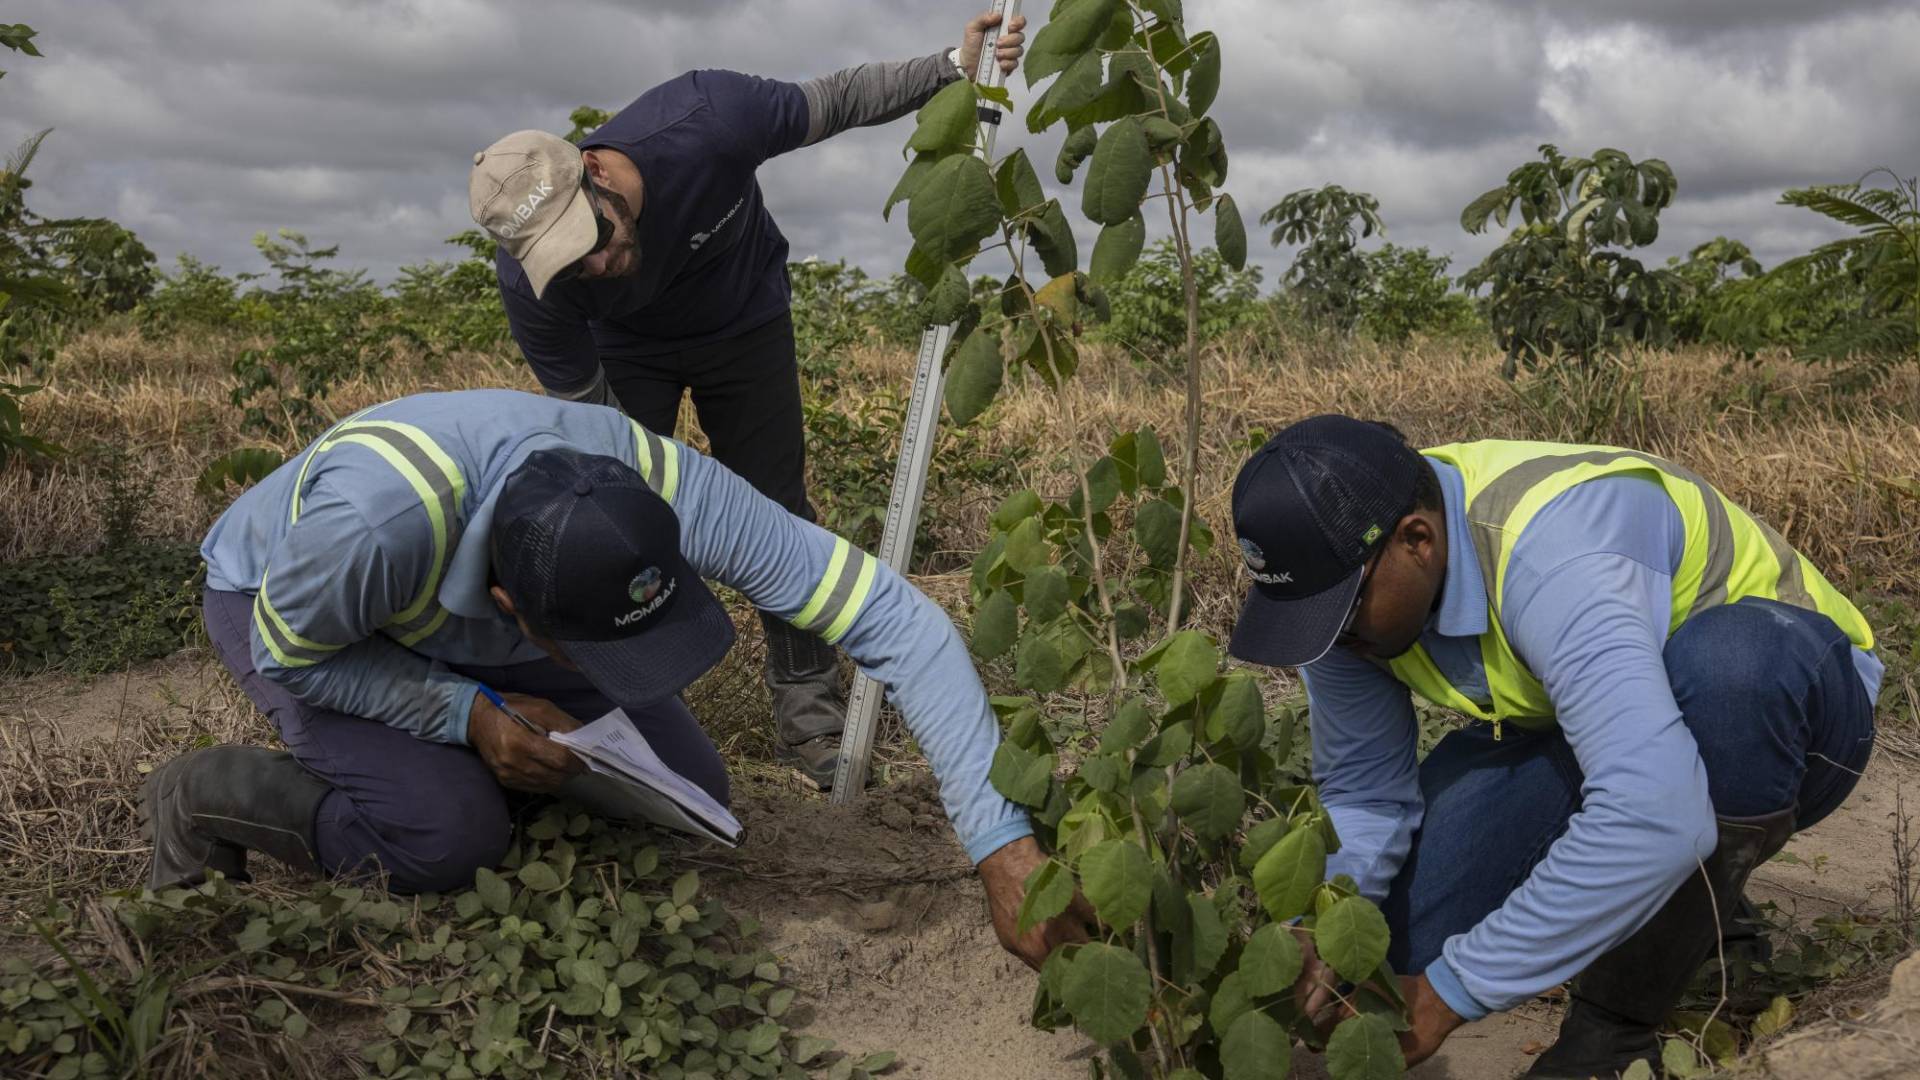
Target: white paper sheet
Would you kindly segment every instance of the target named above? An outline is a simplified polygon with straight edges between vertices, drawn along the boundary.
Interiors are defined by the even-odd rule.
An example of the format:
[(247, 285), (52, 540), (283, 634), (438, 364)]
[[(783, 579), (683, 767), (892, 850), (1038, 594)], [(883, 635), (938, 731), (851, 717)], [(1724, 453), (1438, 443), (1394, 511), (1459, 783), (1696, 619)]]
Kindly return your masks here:
[(621, 709), (615, 709), (593, 722), (571, 732), (556, 732), (548, 736), (581, 756), (595, 772), (609, 776), (641, 797), (630, 801), (633, 814), (663, 826), (713, 839), (731, 846), (737, 844), (743, 828), (736, 818), (706, 791), (665, 765)]

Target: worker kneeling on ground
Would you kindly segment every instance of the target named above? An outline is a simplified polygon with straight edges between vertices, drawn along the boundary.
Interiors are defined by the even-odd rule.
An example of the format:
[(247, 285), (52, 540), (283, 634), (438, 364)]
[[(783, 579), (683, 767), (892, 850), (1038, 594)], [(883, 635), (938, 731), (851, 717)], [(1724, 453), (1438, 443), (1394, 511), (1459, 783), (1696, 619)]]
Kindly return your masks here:
[[(1863, 616), (1775, 532), (1684, 468), (1629, 449), (1502, 441), (1461, 442), (1416, 453), (1387, 425), (1323, 415), (1282, 430), (1243, 466), (1233, 490), (1234, 526), (1253, 580), (1230, 650), (1255, 664), (1301, 667), (1312, 712), (1314, 772), (1343, 844), (1328, 865), (1382, 905), (1392, 930), (1391, 963), (1406, 981), (1413, 1027), (1401, 1037), (1410, 1062), (1426, 1058), (1459, 1023), (1513, 1007), (1571, 978), (1571, 1002), (1555, 1045), (1537, 1059), (1528, 1077), (1612, 1077), (1642, 1059), (1660, 1071), (1656, 1031), (1735, 916), (1750, 871), (1846, 798), (1872, 751), (1874, 702), (1883, 670)], [(1450, 732), (1419, 762), (1411, 693), (1485, 723)], [(1310, 956), (1299, 990), (1317, 1021), (1333, 1020), (1329, 970)]]
[(872, 557), (782, 509), (724, 467), (605, 408), (494, 389), (406, 397), (353, 415), (235, 501), (201, 547), (209, 569), (204, 618), (215, 651), (292, 752), (226, 745), (185, 754), (154, 771), (145, 789), (155, 888), (200, 881), (208, 867), (241, 878), (251, 848), (313, 874), (385, 873), (396, 891), (458, 890), (506, 854), (511, 828), (506, 789), (568, 793), (584, 767), (568, 749), (519, 725), (478, 691), (486, 684), (543, 729), (568, 731), (619, 706), (664, 762), (725, 804), (728, 776), (716, 748), (677, 695), (729, 651), (734, 625), (702, 577), (734, 587), (759, 608), (840, 646), (887, 689), (934, 768), (947, 814), (984, 879), (1001, 942), (1034, 965), (1070, 930), (1063, 920), (1016, 939), (1015, 920), (1027, 874), (1042, 861), (1024, 814), (993, 791), (987, 776), (999, 729), (959, 636), (941, 609)]

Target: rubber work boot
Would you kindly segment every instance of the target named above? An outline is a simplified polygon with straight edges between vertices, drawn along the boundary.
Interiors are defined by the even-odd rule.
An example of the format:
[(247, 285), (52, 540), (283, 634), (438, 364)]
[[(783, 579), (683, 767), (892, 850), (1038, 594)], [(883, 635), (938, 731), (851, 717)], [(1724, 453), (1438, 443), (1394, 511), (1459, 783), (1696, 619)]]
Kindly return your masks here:
[(256, 849), (308, 875), (320, 875), (312, 828), (319, 804), (332, 788), (304, 769), (289, 752), (229, 744), (187, 753), (155, 769), (144, 783), (141, 832), (152, 841), (153, 859), (149, 885), (152, 889), (201, 884), (209, 870), (218, 870), (231, 880), (246, 881), (247, 851)]
[(846, 706), (841, 690), (835, 651), (824, 640), (763, 612), (761, 618), (767, 644), (765, 677), (772, 699), (779, 757), (792, 763), (823, 790), (832, 787), (839, 751), (839, 738), (844, 729)]
[(1658, 1076), (1661, 1069), (1658, 1031), (1717, 942), (1716, 925), (1730, 926), (1751, 870), (1782, 849), (1794, 830), (1793, 809), (1757, 817), (1717, 819), (1719, 840), (1715, 852), (1683, 883), (1646, 925), (1597, 960), (1570, 984), (1570, 1003), (1555, 1044), (1536, 1060), (1525, 1076), (1542, 1080), (1613, 1080), (1637, 1061), (1646, 1061)]

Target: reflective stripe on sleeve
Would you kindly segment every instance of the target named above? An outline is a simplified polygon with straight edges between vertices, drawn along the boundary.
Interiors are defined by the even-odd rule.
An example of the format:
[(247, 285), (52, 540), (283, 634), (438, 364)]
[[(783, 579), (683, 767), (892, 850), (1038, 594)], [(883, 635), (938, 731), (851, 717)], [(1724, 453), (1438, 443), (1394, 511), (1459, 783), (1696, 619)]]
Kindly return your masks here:
[(878, 567), (877, 561), (842, 538), (837, 537), (826, 571), (807, 604), (791, 622), (794, 626), (817, 634), (830, 644), (838, 642), (848, 632), (872, 590)]
[(327, 658), (345, 646), (319, 643), (298, 635), (274, 609), (268, 597), (267, 578), (263, 577), (261, 587), (254, 600), (253, 611), (255, 625), (270, 653), (281, 666), (289, 668), (310, 666)]
[(679, 465), (677, 448), (674, 443), (663, 438), (630, 419), (636, 442), (636, 456), (643, 479), (652, 489), (671, 505), (677, 491)]

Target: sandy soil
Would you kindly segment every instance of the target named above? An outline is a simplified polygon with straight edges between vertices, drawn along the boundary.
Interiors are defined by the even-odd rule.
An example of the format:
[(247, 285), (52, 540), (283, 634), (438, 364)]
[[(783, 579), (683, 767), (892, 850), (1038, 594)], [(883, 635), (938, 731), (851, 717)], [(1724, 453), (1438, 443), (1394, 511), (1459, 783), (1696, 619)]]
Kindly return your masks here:
[[(1092, 1048), (1072, 1031), (1048, 1035), (1026, 1026), (1034, 976), (999, 949), (987, 921), (983, 897), (938, 808), (929, 778), (914, 775), (847, 808), (762, 775), (744, 778), (738, 790), (748, 839), (740, 850), (688, 856), (729, 904), (759, 920), (808, 1002), (812, 1031), (854, 1052), (891, 1049), (903, 1056), (897, 1074), (941, 1080), (1047, 1080), (1085, 1077)], [(1798, 863), (1775, 861), (1757, 874), (1753, 894), (1803, 918), (1847, 907), (1884, 908), (1892, 864), (1890, 839), (1896, 786), (1909, 790), (1909, 808), (1920, 805), (1920, 766), (1881, 754), (1845, 807), (1789, 846)], [(214, 678), (205, 654), (192, 652), (92, 682), (52, 676), (0, 682), (0, 721), (11, 738), (118, 741), (144, 715), (192, 718), (236, 707), (225, 679)], [(1920, 959), (1900, 969), (1886, 1005), (1855, 1023), (1811, 1027), (1784, 1040), (1765, 1057), (1765, 1068), (1780, 1079), (1920, 1076)], [(1542, 1001), (1463, 1028), (1415, 1077), (1497, 1080), (1518, 1075), (1554, 1035), (1558, 1006)], [(1324, 1075), (1317, 1063), (1304, 1057), (1295, 1072), (1304, 1078)]]

